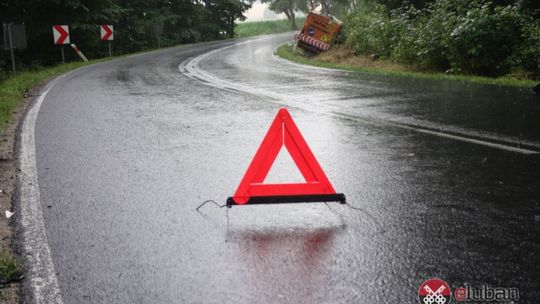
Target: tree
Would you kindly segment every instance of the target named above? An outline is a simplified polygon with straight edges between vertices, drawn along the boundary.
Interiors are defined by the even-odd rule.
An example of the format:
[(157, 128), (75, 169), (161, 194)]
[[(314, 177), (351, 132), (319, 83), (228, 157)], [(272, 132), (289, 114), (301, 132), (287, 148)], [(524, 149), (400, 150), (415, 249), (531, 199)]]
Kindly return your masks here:
[(204, 0), (203, 2), (209, 17), (217, 32), (214, 33), (215, 37), (212, 38), (219, 38), (220, 36), (224, 36), (228, 38), (233, 38), (234, 36), (235, 19), (244, 20), (246, 17), (242, 14), (251, 7), (254, 0)]
[[(166, 45), (217, 39), (230, 38), (234, 36), (235, 19), (245, 20), (243, 13), (251, 6), (253, 0), (0, 0), (0, 22), (25, 23), (28, 43), (28, 49), (17, 52), (18, 62), (26, 66), (52, 65), (60, 61), (60, 47), (53, 44), (52, 37), (52, 25), (69, 25), (71, 42), (76, 43), (89, 59), (105, 56), (107, 52), (106, 44), (99, 40), (99, 24), (110, 24), (115, 27), (113, 50), (118, 54), (143, 50), (155, 47), (157, 43), (155, 29), (158, 24), (163, 26), (163, 32), (160, 36), (161, 44)], [(0, 52), (0, 70), (9, 68), (8, 52)], [(66, 55), (69, 60), (77, 57), (74, 52), (67, 50)]]
[(318, 0), (320, 1), (309, 0), (308, 2), (309, 6), (314, 8), (320, 6), (322, 11), (328, 12), (334, 15), (339, 16), (346, 13), (355, 11), (358, 4), (358, 0)]
[(306, 0), (261, 0), (262, 3), (270, 3), (269, 8), (273, 11), (279, 14), (284, 13), (289, 21), (291, 25), (292, 30), (297, 30), (296, 19), (296, 12), (301, 11), (307, 14), (308, 8)]

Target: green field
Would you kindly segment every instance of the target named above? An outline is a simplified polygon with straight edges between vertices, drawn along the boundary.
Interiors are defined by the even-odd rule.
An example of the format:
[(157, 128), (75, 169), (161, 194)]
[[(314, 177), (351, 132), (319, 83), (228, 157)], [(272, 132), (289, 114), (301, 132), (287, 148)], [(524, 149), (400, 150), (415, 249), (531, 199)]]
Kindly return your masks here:
[[(241, 38), (253, 36), (280, 33), (292, 31), (290, 23), (286, 20), (277, 20), (273, 21), (268, 21), (246, 22), (238, 23), (235, 30), (236, 37)], [(304, 23), (305, 18), (296, 18), (296, 23), (299, 27)]]

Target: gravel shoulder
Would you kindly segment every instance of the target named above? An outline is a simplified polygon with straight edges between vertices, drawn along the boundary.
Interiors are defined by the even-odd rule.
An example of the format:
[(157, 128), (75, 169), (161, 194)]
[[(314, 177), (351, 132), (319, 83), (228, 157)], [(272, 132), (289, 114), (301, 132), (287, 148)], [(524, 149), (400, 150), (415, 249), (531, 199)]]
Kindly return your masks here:
[[(16, 225), (18, 214), (16, 213), (8, 219), (6, 216), (6, 211), (15, 212), (16, 188), (18, 168), (17, 153), (17, 145), (19, 125), (23, 118), (27, 108), (34, 100), (34, 96), (38, 94), (42, 88), (49, 80), (47, 80), (32, 89), (26, 98), (21, 95), (21, 101), (16, 110), (12, 112), (11, 119), (6, 125), (3, 133), (0, 138), (0, 243), (0, 248), (5, 252), (14, 256), (17, 260), (22, 261), (22, 253), (18, 248), (18, 244), (16, 240)], [(21, 290), (22, 282), (12, 282), (0, 287), (0, 303), (11, 304), (20, 303)]]

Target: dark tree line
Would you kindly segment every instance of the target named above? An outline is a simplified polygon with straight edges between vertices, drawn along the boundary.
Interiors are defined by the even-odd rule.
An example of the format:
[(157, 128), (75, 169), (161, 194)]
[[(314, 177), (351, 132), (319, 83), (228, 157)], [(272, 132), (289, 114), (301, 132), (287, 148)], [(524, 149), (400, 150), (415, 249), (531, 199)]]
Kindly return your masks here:
[(358, 8), (344, 18), (345, 22), (343, 38), (357, 55), (377, 54), (383, 58), (413, 66), (419, 69), (456, 74), (469, 74), (491, 76), (507, 76), (540, 79), (540, 1), (520, 0), (362, 0)]
[[(89, 58), (104, 57), (108, 52), (108, 44), (99, 40), (99, 24), (110, 24), (114, 26), (114, 36), (113, 49), (115, 54), (119, 54), (155, 48), (157, 44), (156, 28), (163, 28), (160, 40), (162, 46), (228, 38), (234, 37), (234, 25), (236, 19), (245, 19), (243, 13), (251, 7), (253, 0), (0, 0), (0, 23), (25, 23), (28, 47), (25, 51), (17, 51), (17, 59), (21, 65), (28, 67), (54, 64), (61, 60), (59, 47), (53, 44), (52, 25), (61, 24), (69, 25), (71, 42), (76, 43)], [(9, 52), (0, 51), (0, 69), (7, 69), (9, 65)], [(65, 49), (69, 59), (76, 56), (71, 50)]]
[[(405, 6), (412, 5), (418, 9), (422, 9), (438, 0), (261, 0), (261, 2), (270, 4), (270, 9), (278, 13), (284, 13), (291, 23), (293, 29), (296, 29), (295, 18), (295, 12), (300, 11), (306, 13), (318, 7), (337, 16), (342, 16), (357, 11), (362, 5), (376, 3), (385, 5), (389, 12)], [(509, 5), (518, 5), (524, 10), (532, 11), (533, 14), (540, 15), (540, 0), (485, 0), (491, 2), (494, 6)]]
[[(377, 0), (374, 2), (378, 2), (385, 5), (390, 10), (398, 8), (404, 5), (410, 4), (414, 5), (417, 9), (425, 8), (428, 4), (438, 1), (436, 0)], [(524, 9), (536, 10), (540, 9), (540, 1), (536, 0), (489, 0), (494, 5), (502, 6), (509, 5), (516, 5), (514, 4), (520, 5)]]

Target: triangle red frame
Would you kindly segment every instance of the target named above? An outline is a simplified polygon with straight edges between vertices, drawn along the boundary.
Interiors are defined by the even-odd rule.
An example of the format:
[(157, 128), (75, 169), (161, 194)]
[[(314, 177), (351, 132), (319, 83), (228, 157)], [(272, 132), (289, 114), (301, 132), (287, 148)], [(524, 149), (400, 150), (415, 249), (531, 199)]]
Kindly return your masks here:
[[(280, 108), (238, 187), (234, 194), (226, 203), (229, 207), (233, 204), (240, 205), (258, 203), (301, 202), (328, 201), (339, 201), (345, 204), (345, 196), (336, 192), (299, 130), (286, 108)], [(263, 184), (280, 150), (284, 145), (306, 181), (305, 183)]]

